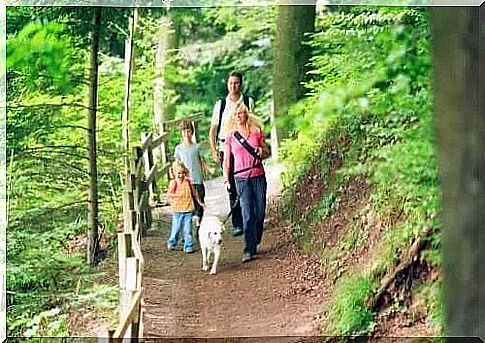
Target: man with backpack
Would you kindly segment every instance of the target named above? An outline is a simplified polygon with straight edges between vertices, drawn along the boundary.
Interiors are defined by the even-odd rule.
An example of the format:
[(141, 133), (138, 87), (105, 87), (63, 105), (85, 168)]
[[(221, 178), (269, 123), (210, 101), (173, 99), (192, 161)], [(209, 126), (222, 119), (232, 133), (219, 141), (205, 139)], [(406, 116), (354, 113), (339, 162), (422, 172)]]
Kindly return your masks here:
[[(217, 100), (214, 106), (209, 134), (210, 149), (215, 162), (218, 162), (222, 166), (224, 137), (222, 136), (221, 129), (229, 116), (235, 108), (238, 102), (243, 101), (247, 108), (252, 111), (254, 107), (254, 101), (251, 97), (245, 96), (241, 93), (243, 82), (243, 78), (241, 73), (233, 71), (229, 75), (227, 82), (228, 95), (224, 98)], [(240, 205), (237, 201), (237, 195), (234, 177), (232, 173), (234, 170), (234, 159), (231, 155), (231, 172), (228, 179), (230, 186), (229, 195), (230, 205), (233, 210), (232, 215), (233, 235), (238, 236), (243, 234), (243, 225)]]

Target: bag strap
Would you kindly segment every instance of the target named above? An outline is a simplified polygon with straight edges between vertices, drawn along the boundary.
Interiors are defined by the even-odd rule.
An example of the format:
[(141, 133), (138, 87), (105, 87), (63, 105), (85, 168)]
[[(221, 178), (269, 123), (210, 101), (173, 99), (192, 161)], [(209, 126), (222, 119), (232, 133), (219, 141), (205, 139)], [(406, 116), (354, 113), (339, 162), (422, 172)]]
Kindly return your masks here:
[(243, 136), (237, 131), (236, 130), (233, 134), (236, 139), (248, 152), (255, 159), (261, 159), (257, 153), (255, 148), (251, 146)]
[(235, 131), (233, 135), (234, 135), (235, 139), (250, 153), (253, 158), (253, 163), (251, 167), (249, 167), (236, 171), (233, 172), (233, 176), (234, 175), (251, 170), (263, 164), (260, 156), (257, 154), (256, 149), (252, 147), (242, 135), (237, 131)]
[(225, 98), (221, 98), (220, 101), (220, 105), (219, 118), (216, 135), (216, 142), (217, 142), (221, 128), (222, 121), (222, 117), (225, 107), (226, 103), (226, 99)]

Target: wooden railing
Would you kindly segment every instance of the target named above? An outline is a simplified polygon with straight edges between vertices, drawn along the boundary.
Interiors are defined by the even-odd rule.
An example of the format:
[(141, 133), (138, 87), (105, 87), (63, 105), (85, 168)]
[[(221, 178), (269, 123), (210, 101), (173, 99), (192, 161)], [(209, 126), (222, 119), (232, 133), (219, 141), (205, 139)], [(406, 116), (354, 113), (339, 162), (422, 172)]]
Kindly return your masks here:
[[(156, 137), (151, 133), (142, 133), (141, 144), (132, 148), (132, 156), (130, 160), (130, 173), (126, 178), (123, 187), (123, 232), (118, 233), (118, 255), (120, 295), (119, 300), (119, 324), (116, 329), (108, 331), (108, 342), (122, 341), (127, 342), (134, 342), (143, 337), (143, 270), (145, 262), (141, 250), (141, 238), (145, 236), (152, 223), (151, 204), (158, 199), (157, 181), (166, 178), (165, 184), (168, 184), (168, 169), (170, 165), (166, 143), (170, 131), (177, 128), (181, 120), (190, 120), (197, 129), (197, 123), (202, 117), (201, 113), (184, 118), (168, 121), (162, 124), (164, 133)], [(161, 160), (157, 164), (153, 155), (160, 156)], [(155, 149), (160, 149), (160, 153), (154, 154)], [(196, 128), (193, 136), (198, 137)], [(106, 341), (105, 337), (99, 340)]]

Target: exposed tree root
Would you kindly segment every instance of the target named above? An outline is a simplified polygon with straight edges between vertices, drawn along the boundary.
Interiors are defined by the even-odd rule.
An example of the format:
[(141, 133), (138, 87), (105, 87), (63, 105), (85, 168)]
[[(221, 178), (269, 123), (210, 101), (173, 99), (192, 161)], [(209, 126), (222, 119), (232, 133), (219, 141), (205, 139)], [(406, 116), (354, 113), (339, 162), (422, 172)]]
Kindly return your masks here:
[(406, 288), (410, 288), (411, 284), (412, 284), (411, 271), (413, 267), (419, 260), (421, 251), (428, 245), (428, 240), (432, 232), (430, 228), (424, 228), (416, 241), (411, 246), (404, 260), (399, 263), (392, 273), (382, 280), (381, 286), (372, 298), (368, 301), (367, 305), (372, 311), (376, 312), (381, 308), (387, 304), (385, 297), (389, 292), (392, 287), (396, 288), (405, 283)]

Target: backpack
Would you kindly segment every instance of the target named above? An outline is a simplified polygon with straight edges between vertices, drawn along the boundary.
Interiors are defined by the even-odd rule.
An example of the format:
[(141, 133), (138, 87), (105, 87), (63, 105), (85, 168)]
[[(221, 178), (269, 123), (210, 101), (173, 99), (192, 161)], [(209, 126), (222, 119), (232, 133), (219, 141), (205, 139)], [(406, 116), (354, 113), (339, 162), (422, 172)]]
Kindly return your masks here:
[[(222, 98), (220, 98), (221, 104), (219, 114), (219, 118), (216, 136), (215, 135), (216, 138), (219, 137), (219, 133), (220, 133), (222, 117), (226, 104), (226, 98), (224, 97)], [(250, 108), (249, 103), (250, 96), (243, 95), (243, 102), (248, 109)]]

